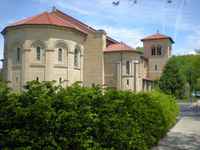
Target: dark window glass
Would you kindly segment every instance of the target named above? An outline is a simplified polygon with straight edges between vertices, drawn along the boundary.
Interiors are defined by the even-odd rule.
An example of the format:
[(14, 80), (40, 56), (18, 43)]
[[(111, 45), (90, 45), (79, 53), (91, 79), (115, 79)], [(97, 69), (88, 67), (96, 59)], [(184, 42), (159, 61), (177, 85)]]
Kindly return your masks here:
[(62, 62), (63, 50), (62, 49), (58, 49), (58, 61)]
[(158, 56), (162, 55), (162, 48), (159, 44), (157, 47), (157, 54)]
[(126, 74), (130, 74), (130, 62), (128, 61), (126, 61)]
[(127, 80), (127, 85), (129, 85), (129, 80)]
[(158, 68), (157, 63), (155, 66), (155, 69), (157, 72)]
[(39, 62), (41, 59), (41, 48), (39, 47), (37, 47), (36, 52), (36, 58)]
[(153, 46), (151, 50), (152, 57), (153, 56), (157, 55), (156, 54), (156, 48)]
[(79, 57), (80, 53), (79, 49), (76, 48), (74, 54), (74, 66), (78, 67), (79, 65), (79, 59), (80, 55)]
[(21, 52), (20, 48), (17, 48), (17, 63), (21, 62), (20, 61), (20, 56)]

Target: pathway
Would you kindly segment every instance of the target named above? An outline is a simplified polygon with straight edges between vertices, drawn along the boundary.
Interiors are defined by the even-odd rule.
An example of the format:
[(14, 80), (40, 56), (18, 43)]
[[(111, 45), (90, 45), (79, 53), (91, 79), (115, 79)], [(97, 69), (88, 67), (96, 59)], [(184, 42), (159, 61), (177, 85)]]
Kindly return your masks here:
[(199, 113), (192, 111), (189, 104), (186, 104), (182, 103), (181, 105), (180, 103), (181, 109), (181, 114), (180, 119), (176, 125), (172, 128), (165, 138), (161, 140), (158, 146), (158, 147), (153, 148), (153, 150), (200, 150), (200, 111)]

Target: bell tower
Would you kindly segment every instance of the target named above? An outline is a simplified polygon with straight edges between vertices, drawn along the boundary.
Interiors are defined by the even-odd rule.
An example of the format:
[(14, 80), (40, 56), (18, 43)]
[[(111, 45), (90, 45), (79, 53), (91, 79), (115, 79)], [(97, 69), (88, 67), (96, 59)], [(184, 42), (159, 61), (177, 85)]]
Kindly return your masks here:
[(152, 35), (146, 37), (141, 40), (143, 42), (144, 50), (144, 57), (148, 59), (148, 75), (150, 79), (155, 80), (159, 79), (163, 71), (164, 67), (168, 60), (171, 55), (172, 48), (172, 44), (174, 44), (174, 42), (172, 38), (168, 36), (161, 34), (158, 31), (156, 34)]

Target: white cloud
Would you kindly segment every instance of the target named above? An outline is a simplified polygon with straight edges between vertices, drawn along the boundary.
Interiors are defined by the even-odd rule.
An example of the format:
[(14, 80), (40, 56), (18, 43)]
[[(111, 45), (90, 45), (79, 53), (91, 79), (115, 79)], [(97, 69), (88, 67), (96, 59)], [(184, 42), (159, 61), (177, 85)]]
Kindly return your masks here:
[(200, 49), (200, 27), (197, 27), (196, 30), (195, 30), (186, 38), (187, 40), (187, 44), (189, 49), (194, 49), (192, 50), (196, 49)]
[(116, 40), (124, 42), (133, 47), (142, 46), (142, 44), (140, 40), (144, 37), (144, 33), (142, 29), (135, 29), (137, 28), (132, 29), (124, 28), (120, 28), (109, 26), (100, 26), (96, 25), (95, 28), (98, 29), (104, 29), (107, 33), (110, 36), (116, 39)]

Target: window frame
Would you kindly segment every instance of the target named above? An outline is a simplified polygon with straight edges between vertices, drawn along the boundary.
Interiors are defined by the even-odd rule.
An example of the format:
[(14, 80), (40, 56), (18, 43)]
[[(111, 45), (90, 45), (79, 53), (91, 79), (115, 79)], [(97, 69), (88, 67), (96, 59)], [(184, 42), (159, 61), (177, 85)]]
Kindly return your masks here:
[(130, 75), (131, 71), (131, 67), (130, 62), (128, 59), (126, 62), (126, 74), (129, 75)]
[(19, 64), (21, 60), (21, 50), (18, 46), (17, 49), (16, 54), (17, 52), (16, 57), (16, 63)]
[(74, 67), (80, 67), (80, 48), (78, 48), (76, 47), (74, 51)]
[(151, 48), (151, 56), (156, 56), (156, 48), (157, 47), (153, 46)]
[(58, 62), (63, 62), (63, 49), (62, 48), (58, 48)]
[(42, 47), (38, 46), (36, 48), (36, 59), (37, 61), (41, 61), (41, 48)]
[(163, 55), (162, 54), (162, 46), (161, 45), (157, 45), (156, 51), (156, 55), (159, 56)]

